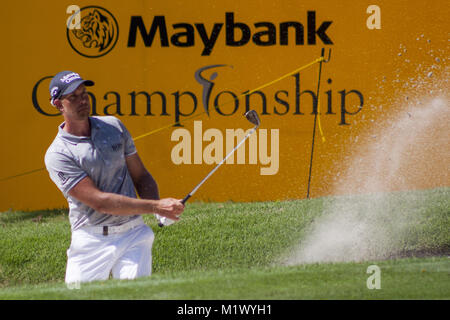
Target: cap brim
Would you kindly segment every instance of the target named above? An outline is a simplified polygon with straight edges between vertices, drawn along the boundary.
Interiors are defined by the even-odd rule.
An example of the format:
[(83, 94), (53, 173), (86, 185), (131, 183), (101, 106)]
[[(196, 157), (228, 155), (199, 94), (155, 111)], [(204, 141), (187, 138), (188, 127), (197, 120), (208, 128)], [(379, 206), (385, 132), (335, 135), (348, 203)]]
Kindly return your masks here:
[(86, 86), (93, 86), (94, 84), (94, 82), (90, 80), (86, 80), (80, 79), (72, 82), (61, 94), (61, 96), (69, 94), (73, 92), (82, 84), (83, 84)]

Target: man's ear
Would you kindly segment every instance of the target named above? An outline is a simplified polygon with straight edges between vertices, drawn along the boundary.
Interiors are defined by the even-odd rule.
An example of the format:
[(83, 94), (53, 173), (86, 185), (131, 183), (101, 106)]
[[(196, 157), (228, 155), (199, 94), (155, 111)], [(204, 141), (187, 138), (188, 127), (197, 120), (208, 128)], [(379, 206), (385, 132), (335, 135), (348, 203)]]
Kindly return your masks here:
[(53, 101), (53, 105), (60, 111), (62, 111), (63, 105), (62, 106), (62, 101), (60, 99), (56, 99), (54, 100)]

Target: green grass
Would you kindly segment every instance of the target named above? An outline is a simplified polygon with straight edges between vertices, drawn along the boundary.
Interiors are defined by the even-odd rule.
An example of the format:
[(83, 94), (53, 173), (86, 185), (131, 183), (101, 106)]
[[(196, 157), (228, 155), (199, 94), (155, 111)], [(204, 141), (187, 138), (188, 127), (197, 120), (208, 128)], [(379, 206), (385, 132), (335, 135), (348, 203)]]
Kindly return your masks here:
[[(5, 289), (0, 292), (0, 299), (120, 299), (187, 300), (197, 299), (214, 300), (247, 299), (251, 300), (268, 299), (272, 300), (285, 299), (396, 299), (450, 299), (449, 285), (450, 263), (447, 257), (439, 258), (413, 258), (360, 263), (315, 264), (289, 267), (270, 267), (237, 270), (175, 273), (169, 276), (160, 274), (132, 281), (111, 280), (104, 282), (81, 284), (79, 290), (68, 290), (64, 284), (52, 284), (30, 285)], [(381, 289), (368, 289), (366, 283), (368, 275), (366, 271), (368, 266), (375, 263), (381, 268)]]
[[(323, 215), (326, 207), (337, 200), (360, 204), (369, 201), (372, 196), (359, 196), (273, 202), (245, 203), (189, 203), (181, 221), (171, 227), (159, 228), (153, 216), (144, 216), (145, 222), (152, 227), (156, 235), (153, 251), (153, 276), (133, 281), (108, 281), (82, 285), (80, 290), (68, 290), (63, 282), (66, 262), (66, 251), (70, 243), (70, 228), (66, 210), (53, 210), (34, 212), (0, 212), (0, 299), (448, 299), (450, 290), (449, 276), (450, 272), (449, 259), (445, 256), (450, 253), (450, 206), (449, 187), (433, 190), (393, 193), (384, 198), (389, 214), (415, 213), (417, 219), (404, 227), (397, 236), (395, 256), (428, 256), (432, 254), (442, 256), (352, 263), (326, 263), (286, 267), (277, 263), (282, 256), (303, 239), (311, 224)], [(377, 264), (382, 269), (382, 290), (368, 290), (366, 286), (366, 269), (371, 264)]]

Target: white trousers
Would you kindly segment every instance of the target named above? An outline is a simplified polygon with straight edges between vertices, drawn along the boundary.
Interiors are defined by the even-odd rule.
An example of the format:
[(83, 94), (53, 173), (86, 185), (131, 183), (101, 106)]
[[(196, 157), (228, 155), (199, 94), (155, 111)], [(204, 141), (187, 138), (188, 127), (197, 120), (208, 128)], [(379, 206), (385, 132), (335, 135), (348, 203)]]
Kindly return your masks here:
[(81, 228), (72, 232), (72, 238), (70, 248), (66, 251), (68, 256), (65, 280), (68, 284), (94, 281), (108, 279), (111, 272), (114, 279), (134, 279), (139, 277), (150, 276), (152, 271), (152, 253), (151, 253), (154, 236), (152, 229), (143, 223), (125, 232), (104, 235)]

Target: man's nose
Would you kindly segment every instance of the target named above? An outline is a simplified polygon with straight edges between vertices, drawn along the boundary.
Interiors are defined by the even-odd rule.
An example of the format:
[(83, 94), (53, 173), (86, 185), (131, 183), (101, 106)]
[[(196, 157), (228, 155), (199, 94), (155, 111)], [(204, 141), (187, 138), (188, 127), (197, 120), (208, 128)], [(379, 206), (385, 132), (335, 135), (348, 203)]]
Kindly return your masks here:
[(82, 98), (82, 102), (88, 102), (89, 100), (89, 96), (87, 92), (85, 92), (84, 94), (83, 92)]

